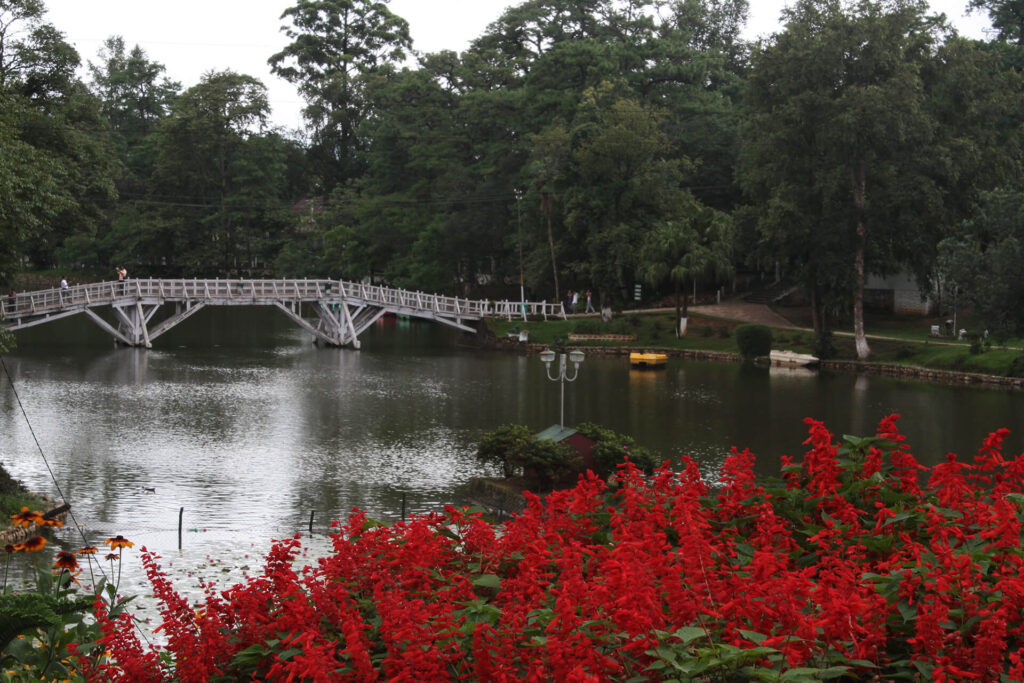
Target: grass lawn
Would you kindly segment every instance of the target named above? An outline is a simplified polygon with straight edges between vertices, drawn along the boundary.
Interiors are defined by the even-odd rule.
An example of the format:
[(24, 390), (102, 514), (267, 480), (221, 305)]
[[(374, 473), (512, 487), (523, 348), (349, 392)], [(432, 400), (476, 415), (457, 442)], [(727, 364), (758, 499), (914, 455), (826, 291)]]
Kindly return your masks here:
[(18, 482), (12, 478), (2, 466), (0, 466), (0, 529), (5, 528), (10, 521), (10, 516), (15, 513), (20, 512), (23, 507), (27, 507), (35, 511), (46, 512), (43, 508), (47, 503), (39, 497), (29, 492)]

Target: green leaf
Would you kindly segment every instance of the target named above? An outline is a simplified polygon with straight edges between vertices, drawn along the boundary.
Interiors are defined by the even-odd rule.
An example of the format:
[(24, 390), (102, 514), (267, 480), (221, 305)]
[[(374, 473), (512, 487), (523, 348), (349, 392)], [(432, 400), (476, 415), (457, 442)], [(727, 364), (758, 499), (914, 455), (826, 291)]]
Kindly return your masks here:
[(475, 587), (488, 588), (496, 590), (500, 589), (501, 583), (501, 579), (497, 575), (491, 574), (486, 574), (476, 577), (472, 582)]
[(738, 629), (739, 633), (752, 642), (759, 644), (767, 639), (767, 635), (752, 631), (742, 629)]
[(903, 513), (899, 513), (890, 517), (884, 522), (883, 527), (888, 526), (897, 522), (903, 521), (916, 516), (916, 513), (910, 512), (905, 512)]
[(708, 636), (707, 631), (703, 628), (686, 626), (688, 627), (682, 627), (673, 632), (672, 635), (683, 643), (688, 644), (694, 641)]

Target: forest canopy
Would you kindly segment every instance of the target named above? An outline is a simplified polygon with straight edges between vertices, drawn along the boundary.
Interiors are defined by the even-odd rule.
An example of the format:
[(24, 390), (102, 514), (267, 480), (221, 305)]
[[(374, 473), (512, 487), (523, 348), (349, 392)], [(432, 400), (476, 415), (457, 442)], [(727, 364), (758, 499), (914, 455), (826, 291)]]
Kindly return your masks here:
[(821, 335), (840, 319), (853, 321), (862, 358), (869, 354), (863, 331), (864, 284), (870, 275), (912, 274), (925, 291), (960, 294), (1001, 330), (1024, 329), (1015, 289), (993, 287), (972, 256), (983, 252), (993, 280), (1016, 272), (1011, 254), (1024, 227), (1003, 220), (994, 247), (984, 241), (994, 198), (1021, 194), (1021, 17), (1015, 2), (970, 0), (969, 8), (992, 19), (991, 40), (963, 39), (922, 0), (799, 0), (788, 6), (779, 32), (753, 43), (741, 38), (748, 11), (747, 0), (527, 0), (511, 6), (462, 52), (414, 53), (407, 22), (381, 2), (366, 0), (297, 0), (279, 16), (287, 45), (266, 58), (274, 75), (294, 84), (304, 101), (305, 130), (290, 133), (274, 127), (265, 84), (248, 74), (210, 70), (196, 84), (179, 84), (130, 37), (109, 36), (96, 55), (80, 55), (48, 17), (43, 0), (0, 0), (0, 277), (8, 284), (20, 270), (57, 270), (102, 278), (118, 263), (146, 276), (346, 278), (469, 296), (516, 298), (521, 284), (531, 298), (561, 300), (568, 290), (594, 290), (595, 299), (612, 306), (628, 301), (639, 282), (652, 297), (673, 295), (681, 318), (692, 293), (730, 286), (737, 275), (781, 277), (806, 292)]

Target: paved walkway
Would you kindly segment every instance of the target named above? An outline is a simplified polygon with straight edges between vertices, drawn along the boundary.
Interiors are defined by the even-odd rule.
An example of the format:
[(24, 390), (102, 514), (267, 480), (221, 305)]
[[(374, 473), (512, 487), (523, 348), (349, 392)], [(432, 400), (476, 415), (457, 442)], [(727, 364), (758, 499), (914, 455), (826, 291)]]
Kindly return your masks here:
[(774, 312), (768, 305), (748, 302), (738, 298), (722, 300), (720, 304), (696, 305), (691, 305), (689, 309), (699, 314), (731, 320), (768, 325), (776, 328), (793, 329), (803, 329), (794, 325), (784, 317)]
[[(781, 329), (800, 330), (811, 332), (811, 328), (794, 325), (784, 317), (773, 311), (768, 305), (749, 302), (737, 297), (724, 300), (717, 304), (697, 305), (690, 305), (688, 310), (702, 315), (740, 322), (761, 324)], [(915, 343), (924, 343), (925, 340), (918, 340), (880, 335), (869, 334), (866, 335), (869, 340), (878, 340)], [(624, 311), (622, 313), (674, 312), (675, 308), (653, 308)], [(967, 346), (962, 342), (935, 338), (926, 340), (930, 344)], [(834, 336), (853, 337), (853, 332), (844, 330), (833, 330)]]
[[(696, 305), (690, 304), (688, 311), (698, 314), (733, 321), (762, 324), (777, 328), (790, 329), (807, 329), (794, 325), (787, 319), (773, 311), (768, 305), (748, 302), (740, 298), (733, 298), (722, 301), (718, 304)], [(626, 315), (634, 313), (657, 313), (674, 312), (675, 308), (667, 307), (662, 308), (630, 309), (622, 311), (621, 315)], [(570, 314), (570, 317), (575, 317), (583, 314)]]

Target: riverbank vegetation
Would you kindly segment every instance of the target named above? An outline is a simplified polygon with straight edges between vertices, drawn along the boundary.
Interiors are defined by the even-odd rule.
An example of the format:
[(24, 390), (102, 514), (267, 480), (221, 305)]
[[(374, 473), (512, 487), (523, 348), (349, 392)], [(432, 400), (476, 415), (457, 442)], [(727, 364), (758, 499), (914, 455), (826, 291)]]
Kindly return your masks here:
[[(625, 312), (610, 323), (603, 323), (596, 317), (541, 321), (489, 321), (490, 329), (498, 339), (518, 339), (518, 332), (526, 331), (529, 343), (555, 347), (635, 350), (696, 351), (722, 352), (742, 355), (734, 333), (743, 322), (705, 316), (691, 311), (688, 334), (678, 338), (673, 331), (673, 316), (665, 312), (652, 311), (633, 313)], [(996, 342), (992, 339), (969, 339), (961, 341), (928, 337), (933, 318), (898, 316), (878, 316), (871, 319), (885, 332), (885, 337), (870, 337), (873, 350), (871, 363), (894, 365), (1007, 377), (1024, 377), (1024, 345), (1018, 338)], [(820, 355), (820, 345), (813, 330), (787, 327), (771, 327), (772, 348)], [(824, 358), (835, 360), (857, 360), (854, 338), (835, 334), (831, 338), (830, 353)], [(586, 338), (610, 334), (636, 337), (632, 339), (617, 338), (606, 340)], [(793, 317), (798, 323), (801, 317), (798, 311)]]
[[(572, 487), (529, 499), (525, 509), (497, 527), (470, 509), (448, 508), (385, 527), (357, 512), (336, 528), (333, 554), (305, 567), (299, 537), (274, 543), (262, 571), (223, 592), (210, 589), (201, 604), (190, 604), (165, 577), (159, 556), (141, 548), (141, 559), (162, 607), (160, 628), (167, 642), (158, 648), (142, 640), (127, 614), (108, 611), (107, 600), (96, 601), (96, 642), (72, 646), (64, 664), (73, 676), (92, 681), (204, 681), (214, 677), (271, 680), (719, 680), (1020, 680), (1024, 675), (1024, 456), (1009, 459), (1000, 452), (1006, 430), (991, 433), (972, 459), (952, 455), (932, 469), (919, 464), (891, 416), (881, 421), (876, 436), (835, 438), (822, 423), (808, 419), (807, 451), (801, 460), (784, 459), (780, 478), (760, 481), (754, 477), (754, 453), (735, 451), (713, 477), (686, 458), (678, 471), (660, 469), (647, 476), (627, 462), (610, 482), (587, 473)], [(27, 633), (47, 652), (46, 629)]]
[(0, 5), (0, 279), (7, 288), (25, 271), (82, 280), (112, 277), (114, 266), (126, 266), (131, 277), (340, 277), (479, 298), (515, 299), (522, 284), (531, 299), (565, 301), (568, 291), (593, 292), (594, 304), (626, 305), (640, 288), (644, 303), (672, 295), (677, 318), (686, 316), (692, 294), (730, 284), (745, 288), (780, 279), (802, 289), (819, 346), (839, 327), (855, 331), (857, 358), (867, 358), (871, 295), (881, 292), (870, 278), (905, 273), (941, 312), (966, 303), (979, 315), (978, 328), (1001, 338), (1022, 331), (1019, 209), (1024, 204), (1020, 103), (1021, 23), (1013, 2), (969, 2), (996, 28), (986, 40), (966, 40), (921, 1), (801, 1), (784, 10), (780, 31), (755, 42), (744, 39), (748, 0), (526, 0), (511, 5), (463, 51), (416, 55), (407, 23), (381, 2), (316, 0), (287, 7), (279, 18), (288, 43), (268, 60), (274, 74), (294, 84), (305, 102), (303, 130), (275, 128), (265, 85), (248, 74), (209, 70), (198, 83), (175, 83), (131, 36), (110, 36), (95, 55), (81, 55), (47, 19), (45, 1), (7, 0)]

